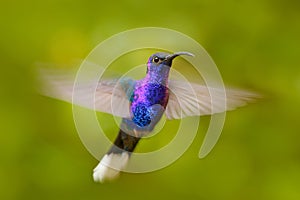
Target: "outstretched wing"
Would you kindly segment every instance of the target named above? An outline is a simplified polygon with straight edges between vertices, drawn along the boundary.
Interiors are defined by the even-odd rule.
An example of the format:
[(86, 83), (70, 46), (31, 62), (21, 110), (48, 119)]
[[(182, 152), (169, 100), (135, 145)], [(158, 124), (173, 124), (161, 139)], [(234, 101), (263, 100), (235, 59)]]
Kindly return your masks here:
[(60, 70), (56, 70), (40, 69), (39, 75), (41, 87), (39, 89), (41, 93), (46, 96), (58, 99), (84, 107), (98, 111), (112, 114), (116, 116), (123, 117), (130, 117), (129, 106), (129, 98), (132, 92), (134, 87), (135, 81), (129, 78), (117, 79), (110, 79), (102, 80), (94, 79), (75, 80), (76, 73), (68, 71)]
[(168, 104), (165, 113), (168, 119), (178, 119), (189, 116), (196, 116), (209, 115), (235, 109), (235, 108), (243, 106), (250, 102), (251, 102), (261, 97), (258, 95), (253, 93), (240, 90), (230, 89), (213, 88), (209, 88), (206, 86), (188, 82), (175, 80), (170, 80), (168, 85), (170, 92)]

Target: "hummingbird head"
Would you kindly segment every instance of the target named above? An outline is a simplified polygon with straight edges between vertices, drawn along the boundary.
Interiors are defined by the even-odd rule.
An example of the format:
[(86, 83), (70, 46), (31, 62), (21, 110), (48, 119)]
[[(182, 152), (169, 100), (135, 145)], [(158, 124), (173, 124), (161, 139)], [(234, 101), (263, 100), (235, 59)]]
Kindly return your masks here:
[(155, 71), (160, 70), (167, 67), (168, 69), (171, 67), (173, 59), (177, 57), (178, 56), (182, 55), (195, 56), (191, 53), (187, 52), (178, 52), (171, 54), (166, 53), (162, 52), (160, 52), (152, 55), (149, 59), (147, 65), (147, 72), (150, 71)]

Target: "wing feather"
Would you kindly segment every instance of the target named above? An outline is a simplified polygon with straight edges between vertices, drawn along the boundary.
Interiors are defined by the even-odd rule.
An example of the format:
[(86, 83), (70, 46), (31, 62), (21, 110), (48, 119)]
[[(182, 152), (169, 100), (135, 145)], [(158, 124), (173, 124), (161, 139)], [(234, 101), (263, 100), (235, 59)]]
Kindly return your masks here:
[(245, 91), (233, 89), (209, 88), (206, 86), (188, 82), (176, 80), (170, 80), (168, 85), (170, 92), (169, 101), (165, 113), (168, 119), (179, 119), (185, 117), (192, 116), (196, 116), (209, 115), (235, 109), (235, 108), (243, 106), (250, 102), (252, 102), (261, 97), (257, 94)]
[(132, 90), (133, 84), (133, 80), (128, 78), (123, 80), (121, 84), (119, 79), (93, 80), (75, 81), (76, 73), (70, 72), (71, 71), (57, 70), (41, 69), (39, 73), (40, 80), (41, 86), (39, 89), (41, 94), (50, 97), (61, 100), (90, 109), (115, 115), (121, 117), (129, 117), (130, 115), (129, 108), (128, 91)]

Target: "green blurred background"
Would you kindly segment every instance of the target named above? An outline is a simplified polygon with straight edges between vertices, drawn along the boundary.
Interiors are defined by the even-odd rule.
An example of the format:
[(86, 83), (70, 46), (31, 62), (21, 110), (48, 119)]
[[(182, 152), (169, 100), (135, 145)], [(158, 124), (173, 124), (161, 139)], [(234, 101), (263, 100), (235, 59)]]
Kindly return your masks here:
[[(1, 1), (0, 14), (1, 29), (0, 36), (1, 75), (0, 84), (1, 97), (0, 194), (0, 199), (174, 199), (273, 199), (300, 199), (300, 137), (299, 133), (300, 95), (300, 69), (299, 65), (300, 43), (300, 0), (289, 0), (217, 1), (213, 0), (177, 1), (141, 1), (133, 0), (120, 2), (116, 1), (73, 1), (69, 0), (25, 1), (11, 0), (13, 1)], [(200, 161), (197, 156), (209, 119), (205, 117), (196, 139), (186, 153), (177, 162), (162, 170), (145, 174), (123, 174), (118, 181), (108, 184), (97, 184), (92, 181), (91, 171), (98, 161), (91, 156), (82, 144), (76, 132), (72, 116), (72, 108), (70, 104), (40, 96), (35, 92), (36, 84), (35, 63), (39, 61), (69, 65), (74, 59), (83, 58), (100, 42), (116, 33), (129, 29), (143, 26), (156, 26), (174, 29), (190, 36), (202, 44), (216, 62), (226, 84), (247, 88), (252, 88), (268, 96), (265, 100), (256, 104), (228, 113), (224, 129), (218, 144), (210, 155)]]

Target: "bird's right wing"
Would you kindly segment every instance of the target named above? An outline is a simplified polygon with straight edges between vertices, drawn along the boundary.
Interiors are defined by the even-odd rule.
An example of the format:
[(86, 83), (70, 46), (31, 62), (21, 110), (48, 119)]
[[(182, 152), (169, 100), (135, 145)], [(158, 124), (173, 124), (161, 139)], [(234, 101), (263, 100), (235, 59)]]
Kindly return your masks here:
[(259, 98), (261, 98), (260, 95), (254, 93), (236, 89), (232, 89), (226, 88), (225, 90), (221, 88), (211, 88), (204, 85), (194, 84), (196, 83), (190, 83), (186, 81), (170, 80), (169, 85), (170, 92), (169, 101), (165, 113), (168, 119), (178, 119), (190, 116), (196, 116), (209, 115), (235, 109), (235, 108), (243, 106), (250, 102), (252, 102)]
[(129, 104), (130, 106), (129, 99), (134, 87), (135, 81), (129, 78), (117, 79), (110, 79), (100, 80), (96, 79), (76, 81), (76, 73), (70, 72), (70, 71), (47, 69), (40, 69), (39, 72), (40, 83), (41, 87), (39, 89), (40, 93), (46, 96), (62, 100), (77, 105), (94, 110), (111, 114), (121, 117), (130, 117)]

